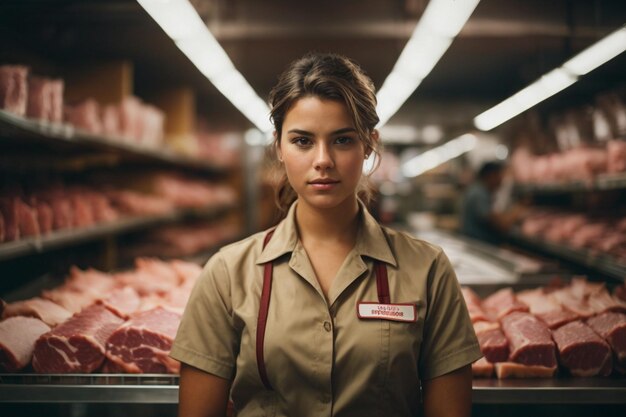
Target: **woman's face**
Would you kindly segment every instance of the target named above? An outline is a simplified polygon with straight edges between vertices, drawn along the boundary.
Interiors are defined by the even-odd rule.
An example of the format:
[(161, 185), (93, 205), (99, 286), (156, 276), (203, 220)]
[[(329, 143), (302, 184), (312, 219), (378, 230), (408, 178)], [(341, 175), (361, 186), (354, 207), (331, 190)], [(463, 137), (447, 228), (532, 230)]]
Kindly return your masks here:
[(343, 203), (352, 204), (356, 195), (356, 189), (362, 174), (365, 152), (364, 144), (359, 138), (346, 106), (340, 101), (322, 99), (312, 96), (300, 98), (287, 113), (283, 123), (280, 142), (277, 150), (279, 159), (283, 161), (289, 182), (298, 195), (300, 203), (309, 205), (314, 208), (323, 209), (335, 208)]

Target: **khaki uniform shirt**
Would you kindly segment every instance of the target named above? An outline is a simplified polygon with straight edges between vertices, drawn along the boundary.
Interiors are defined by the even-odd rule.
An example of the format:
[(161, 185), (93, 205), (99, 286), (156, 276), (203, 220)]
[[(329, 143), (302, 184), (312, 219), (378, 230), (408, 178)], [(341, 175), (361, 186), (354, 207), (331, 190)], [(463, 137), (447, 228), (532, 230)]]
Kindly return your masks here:
[[(447, 258), (440, 248), (405, 234), (381, 227), (361, 204), (360, 226), (356, 245), (346, 258), (330, 288), (327, 302), (305, 251), (298, 237), (295, 222), (295, 202), (266, 247), (262, 249), (265, 231), (223, 248), (209, 260), (190, 297), (171, 353), (172, 357), (209, 373), (232, 380), (231, 394), (236, 415), (244, 417), (257, 416), (416, 416), (418, 411), (420, 381), (437, 377), (471, 363), (482, 357), (456, 277)], [(357, 303), (361, 301), (378, 302), (373, 258), (387, 265), (391, 303), (409, 303), (417, 306), (418, 321), (409, 323), (385, 320), (365, 320), (357, 318)], [(266, 391), (259, 377), (256, 358), (256, 330), (263, 278), (263, 265), (266, 261), (274, 264), (273, 280), (264, 346), (267, 374), (274, 391)]]

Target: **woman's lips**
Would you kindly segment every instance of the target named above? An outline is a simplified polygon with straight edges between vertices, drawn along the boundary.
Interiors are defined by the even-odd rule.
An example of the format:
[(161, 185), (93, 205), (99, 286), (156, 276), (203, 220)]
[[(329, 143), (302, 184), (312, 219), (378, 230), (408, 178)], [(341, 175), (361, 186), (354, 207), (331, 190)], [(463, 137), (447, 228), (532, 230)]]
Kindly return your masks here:
[(309, 184), (313, 189), (322, 191), (326, 190), (330, 190), (336, 186), (340, 182), (336, 180), (324, 179), (322, 180), (316, 180), (309, 182)]

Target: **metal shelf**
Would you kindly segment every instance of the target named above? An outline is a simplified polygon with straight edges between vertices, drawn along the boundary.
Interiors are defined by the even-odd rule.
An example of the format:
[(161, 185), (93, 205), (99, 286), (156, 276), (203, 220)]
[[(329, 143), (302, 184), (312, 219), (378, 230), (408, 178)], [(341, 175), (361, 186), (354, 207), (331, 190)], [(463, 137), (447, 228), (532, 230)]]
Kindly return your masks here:
[(233, 205), (222, 205), (203, 209), (181, 210), (168, 214), (153, 216), (136, 217), (123, 219), (114, 222), (98, 224), (93, 226), (77, 229), (63, 229), (44, 236), (27, 238), (0, 244), (0, 262), (28, 255), (43, 253), (53, 249), (70, 246), (89, 241), (93, 241), (108, 236), (115, 235), (148, 228), (158, 225), (176, 222), (188, 218), (198, 218), (209, 219), (217, 216), (234, 207)]
[(151, 403), (174, 404), (178, 402), (178, 385), (179, 377), (175, 375), (159, 375), (93, 374), (52, 374), (48, 375), (30, 374), (0, 374), (0, 402), (15, 403), (142, 403), (147, 404)]
[(517, 232), (510, 234), (510, 237), (519, 242), (560, 258), (597, 271), (601, 273), (618, 279), (623, 281), (626, 280), (626, 265), (618, 262), (612, 257), (583, 249), (576, 249), (566, 246), (527, 237)]
[(578, 181), (558, 183), (538, 184), (517, 184), (514, 189), (517, 193), (526, 194), (530, 193), (545, 194), (594, 191), (605, 190), (623, 189), (626, 188), (626, 173), (621, 173), (600, 175), (593, 180), (589, 181)]
[(42, 143), (57, 149), (89, 150), (104, 151), (172, 166), (215, 174), (225, 173), (229, 168), (212, 163), (178, 154), (163, 148), (154, 149), (128, 142), (123, 139), (90, 134), (67, 124), (45, 122), (24, 118), (5, 111), (0, 110), (0, 136), (5, 142), (9, 141), (21, 146), (25, 143), (41, 145)]
[(473, 384), (473, 403), (478, 404), (607, 404), (626, 404), (626, 378), (621, 377), (605, 378), (570, 378), (502, 380), (494, 379), (474, 379)]
[[(56, 375), (22, 374), (0, 374), (0, 402), (9, 403), (111, 403), (176, 404), (178, 400), (178, 391), (179, 377), (175, 375), (78, 374)], [(473, 403), (478, 404), (513, 404), (517, 403), (550, 404), (626, 404), (626, 378), (557, 378), (555, 379), (500, 380), (494, 379), (474, 379), (473, 384)]]

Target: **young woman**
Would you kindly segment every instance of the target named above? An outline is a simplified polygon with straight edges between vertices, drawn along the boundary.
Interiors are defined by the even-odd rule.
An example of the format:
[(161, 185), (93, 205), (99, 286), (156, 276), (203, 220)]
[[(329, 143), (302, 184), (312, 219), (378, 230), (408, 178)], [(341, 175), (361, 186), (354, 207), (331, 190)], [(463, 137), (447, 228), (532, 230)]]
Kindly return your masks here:
[(372, 82), (357, 65), (345, 57), (329, 54), (310, 54), (293, 63), (282, 76), (270, 96), (275, 134), (275, 152), (285, 174), (277, 190), (278, 203), (288, 213), (278, 226), (221, 249), (208, 261), (187, 305), (171, 355), (182, 362), (179, 416), (223, 416), (230, 396), (237, 416), (467, 416), (471, 408), (471, 363), (482, 356), (454, 273), (441, 249), (418, 239), (380, 226), (364, 207), (369, 196), (362, 172), (364, 161), (378, 151), (376, 100)]

